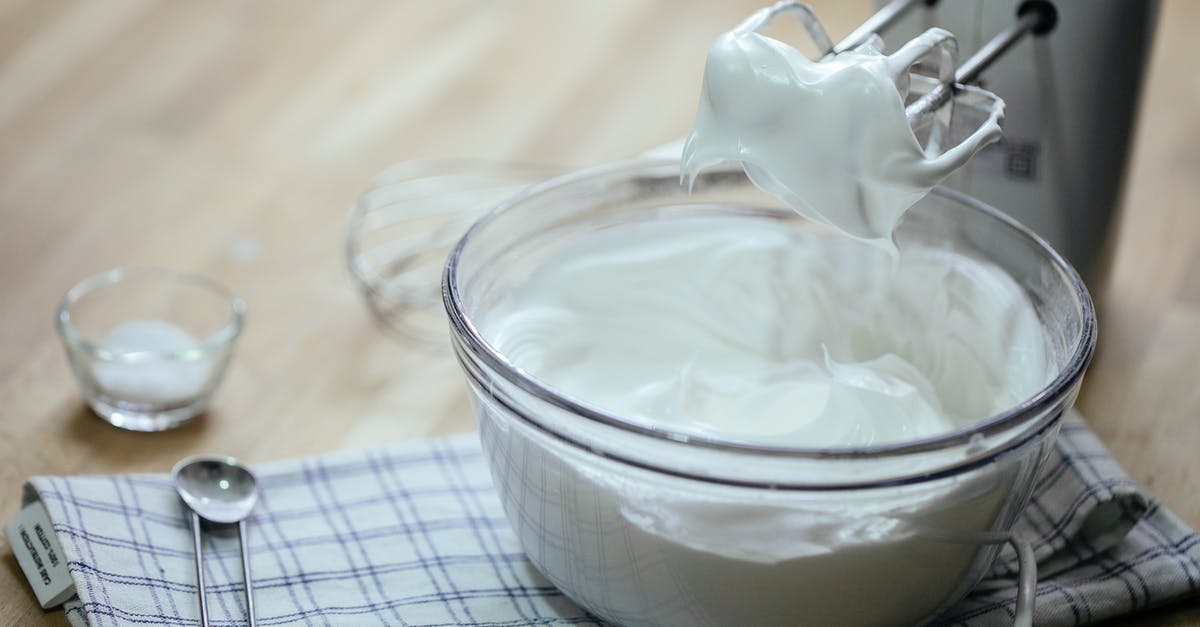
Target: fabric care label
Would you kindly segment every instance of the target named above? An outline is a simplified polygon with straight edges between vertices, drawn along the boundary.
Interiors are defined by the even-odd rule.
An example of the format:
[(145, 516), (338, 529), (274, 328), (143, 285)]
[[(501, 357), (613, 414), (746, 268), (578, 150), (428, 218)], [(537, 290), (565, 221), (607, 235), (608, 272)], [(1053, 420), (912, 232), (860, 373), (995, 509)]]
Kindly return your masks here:
[(75, 594), (74, 583), (70, 575), (63, 552), (44, 506), (40, 501), (34, 501), (22, 509), (18, 516), (7, 525), (5, 530), (15, 556), (31, 586), (42, 608), (47, 609), (59, 606)]

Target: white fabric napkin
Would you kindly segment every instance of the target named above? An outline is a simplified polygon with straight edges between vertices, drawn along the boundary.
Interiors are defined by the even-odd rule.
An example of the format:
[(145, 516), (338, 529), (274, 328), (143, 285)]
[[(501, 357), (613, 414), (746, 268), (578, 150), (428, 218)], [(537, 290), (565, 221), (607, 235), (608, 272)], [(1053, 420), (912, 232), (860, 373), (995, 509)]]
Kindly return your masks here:
[[(258, 466), (263, 496), (249, 524), (257, 613), (260, 625), (502, 625), (601, 624), (542, 578), (527, 561), (505, 519), (475, 434)], [(1081, 625), (1173, 601), (1200, 591), (1200, 541), (1195, 533), (1129, 479), (1082, 420), (1072, 414), (1065, 419), (1058, 446), (1019, 525), (1025, 537), (1035, 538), (1039, 569), (1036, 622), (1037, 626)], [(40, 499), (47, 508), (79, 594), (64, 607), (70, 622), (79, 626), (199, 624), (188, 516), (166, 475), (133, 476), (32, 477), (26, 484), (25, 501)], [(208, 536), (206, 550), (210, 610), (214, 626), (245, 624), (237, 535)], [(1014, 555), (1002, 554), (991, 574), (972, 595), (946, 613), (938, 623), (973, 626), (1011, 624), (1016, 591)]]

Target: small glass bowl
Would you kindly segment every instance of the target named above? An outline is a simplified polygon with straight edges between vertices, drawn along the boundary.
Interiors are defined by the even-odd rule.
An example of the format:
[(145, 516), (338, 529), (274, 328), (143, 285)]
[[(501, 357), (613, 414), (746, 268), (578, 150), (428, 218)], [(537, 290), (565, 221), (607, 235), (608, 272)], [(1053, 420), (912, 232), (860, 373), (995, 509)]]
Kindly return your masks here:
[(56, 326), (74, 373), (91, 408), (104, 420), (120, 428), (138, 431), (159, 431), (176, 427), (204, 411), (222, 380), (244, 322), (245, 302), (221, 285), (203, 276), (166, 269), (132, 269), (118, 268), (87, 278), (67, 291), (57, 311)]

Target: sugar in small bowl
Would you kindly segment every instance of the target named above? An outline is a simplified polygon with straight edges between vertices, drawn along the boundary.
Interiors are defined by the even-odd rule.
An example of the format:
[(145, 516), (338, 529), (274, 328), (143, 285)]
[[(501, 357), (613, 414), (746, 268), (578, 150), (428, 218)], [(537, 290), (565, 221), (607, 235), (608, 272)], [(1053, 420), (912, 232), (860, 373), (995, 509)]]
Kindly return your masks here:
[(57, 311), (56, 326), (73, 371), (93, 412), (116, 427), (138, 431), (159, 431), (175, 427), (205, 411), (222, 380), (244, 322), (245, 302), (215, 281), (199, 275), (167, 269), (134, 269), (118, 268), (90, 277), (73, 286), (64, 296)]

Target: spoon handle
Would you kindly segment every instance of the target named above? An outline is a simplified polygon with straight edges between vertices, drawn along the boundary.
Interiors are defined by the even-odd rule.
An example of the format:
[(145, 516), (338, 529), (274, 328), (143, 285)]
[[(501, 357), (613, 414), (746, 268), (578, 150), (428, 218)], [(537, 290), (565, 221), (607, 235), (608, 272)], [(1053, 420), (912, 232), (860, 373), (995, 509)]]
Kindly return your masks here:
[(238, 521), (239, 542), (240, 546), (244, 580), (244, 584), (248, 622), (249, 627), (256, 627), (256, 622), (253, 601), (252, 586), (252, 582), (248, 552), (248, 541), (245, 520)]
[(191, 515), (197, 583), (198, 588), (200, 611), (200, 621), (202, 627), (209, 627), (207, 599), (206, 601), (206, 589), (203, 564), (203, 558), (201, 540), (201, 524), (199, 515), (192, 510)]

